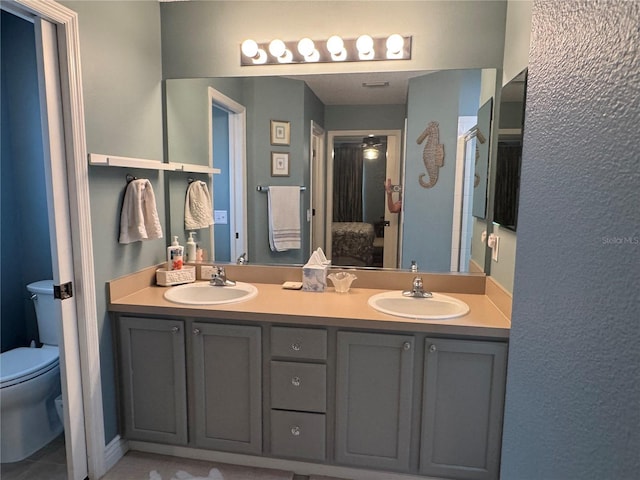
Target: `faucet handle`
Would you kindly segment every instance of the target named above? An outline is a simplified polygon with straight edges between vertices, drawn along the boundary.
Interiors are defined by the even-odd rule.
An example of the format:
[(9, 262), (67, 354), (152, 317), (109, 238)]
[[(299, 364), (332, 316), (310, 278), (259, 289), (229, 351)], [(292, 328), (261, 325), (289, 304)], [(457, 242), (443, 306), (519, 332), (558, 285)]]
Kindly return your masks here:
[(413, 279), (413, 283), (412, 283), (414, 290), (418, 290), (419, 291), (423, 290), (423, 281), (421, 277), (417, 276)]

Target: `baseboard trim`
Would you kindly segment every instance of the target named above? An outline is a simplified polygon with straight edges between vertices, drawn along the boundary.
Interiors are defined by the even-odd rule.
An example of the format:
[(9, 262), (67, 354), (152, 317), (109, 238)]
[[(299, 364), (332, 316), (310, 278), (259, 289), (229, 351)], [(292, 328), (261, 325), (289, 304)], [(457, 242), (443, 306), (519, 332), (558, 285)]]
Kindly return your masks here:
[(105, 447), (104, 456), (105, 468), (105, 472), (107, 472), (117, 464), (118, 462), (130, 449), (129, 442), (118, 435)]
[(437, 477), (417, 476), (415, 475), (376, 471), (331, 465), (317, 464), (298, 461), (213, 451), (192, 448), (135, 441), (129, 441), (129, 448), (136, 451), (166, 455), (184, 458), (232, 464), (235, 465), (291, 471), (298, 475), (314, 475), (335, 477), (352, 480), (444, 480)]
[(508, 319), (511, 320), (512, 312), (512, 294), (506, 290), (503, 286), (490, 276), (486, 277), (486, 289), (485, 294)]

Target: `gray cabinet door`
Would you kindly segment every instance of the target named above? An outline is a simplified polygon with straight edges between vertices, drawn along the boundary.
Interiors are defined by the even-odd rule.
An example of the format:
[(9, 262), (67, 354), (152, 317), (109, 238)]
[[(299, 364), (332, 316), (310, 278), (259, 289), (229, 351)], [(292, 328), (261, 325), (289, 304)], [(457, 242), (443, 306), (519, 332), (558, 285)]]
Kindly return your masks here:
[(427, 338), (425, 344), (424, 384), (420, 460), (420, 474), (449, 477), (460, 479), (497, 479), (499, 475), (499, 464), (506, 370), (507, 347), (505, 343)]
[(124, 422), (124, 434), (127, 439), (176, 444), (187, 444), (186, 380), (185, 359), (185, 339), (182, 321), (120, 317), (119, 323), (120, 368), (122, 377), (122, 387)]
[(194, 323), (192, 327), (192, 336), (195, 408), (194, 429), (196, 446), (242, 453), (262, 453), (261, 366), (261, 327), (217, 324)]
[(336, 409), (336, 432), (335, 455), (336, 461), (342, 464), (399, 470), (406, 470), (409, 466), (409, 449), (411, 426), (412, 385), (414, 354), (413, 336), (349, 332), (338, 332), (337, 342)]

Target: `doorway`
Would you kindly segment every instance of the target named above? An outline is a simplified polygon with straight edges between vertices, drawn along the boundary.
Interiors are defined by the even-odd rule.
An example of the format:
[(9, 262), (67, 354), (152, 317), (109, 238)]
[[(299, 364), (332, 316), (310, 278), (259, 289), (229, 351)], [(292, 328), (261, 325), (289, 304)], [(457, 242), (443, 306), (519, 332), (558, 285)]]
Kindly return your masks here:
[(212, 260), (235, 262), (237, 258), (244, 254), (251, 255), (247, 250), (246, 175), (246, 108), (214, 88), (209, 86), (209, 105), (211, 109), (209, 132), (210, 146), (210, 166), (220, 169), (221, 175), (214, 175), (212, 186), (214, 201), (214, 223), (212, 231)]
[(88, 169), (86, 152), (80, 67), (78, 17), (76, 13), (55, 2), (33, 2), (18, 0), (14, 2), (2, 2), (1, 9), (33, 24), (35, 29), (40, 111), (40, 120), (30, 127), (42, 133), (48, 220), (53, 281), (55, 285), (73, 284), (73, 296), (53, 303), (60, 311), (62, 320), (59, 352), (65, 432), (67, 473), (70, 480), (81, 480), (87, 477), (98, 478), (104, 474), (105, 446), (101, 386), (96, 380), (100, 378), (95, 283), (88, 184)]
[[(401, 156), (401, 130), (355, 130), (351, 131), (328, 131), (326, 198), (326, 243), (327, 257), (332, 259), (333, 265), (394, 268), (398, 267), (398, 240), (401, 212), (392, 212), (389, 208), (385, 184), (388, 178), (399, 194), (402, 188), (400, 176)], [(373, 138), (377, 155), (369, 155), (364, 152), (367, 148), (368, 138)]]

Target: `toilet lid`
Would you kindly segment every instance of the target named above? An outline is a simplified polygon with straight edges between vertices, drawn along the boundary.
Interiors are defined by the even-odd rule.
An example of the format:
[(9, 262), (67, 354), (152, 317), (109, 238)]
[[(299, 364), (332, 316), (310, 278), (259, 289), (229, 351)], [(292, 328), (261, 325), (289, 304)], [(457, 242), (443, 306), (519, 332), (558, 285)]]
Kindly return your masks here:
[(25, 381), (48, 371), (59, 363), (59, 347), (47, 346), (40, 348), (35, 348), (19, 347), (0, 354), (0, 386), (4, 387)]

